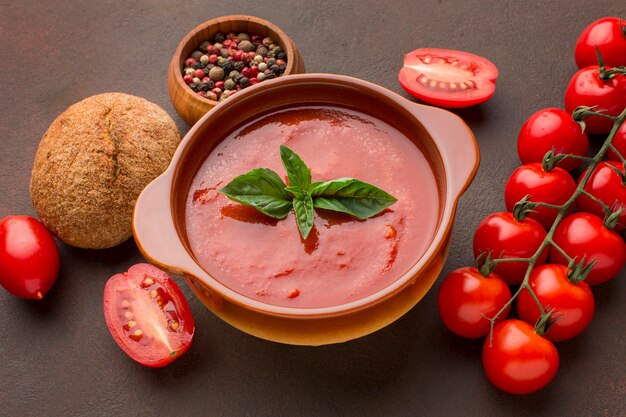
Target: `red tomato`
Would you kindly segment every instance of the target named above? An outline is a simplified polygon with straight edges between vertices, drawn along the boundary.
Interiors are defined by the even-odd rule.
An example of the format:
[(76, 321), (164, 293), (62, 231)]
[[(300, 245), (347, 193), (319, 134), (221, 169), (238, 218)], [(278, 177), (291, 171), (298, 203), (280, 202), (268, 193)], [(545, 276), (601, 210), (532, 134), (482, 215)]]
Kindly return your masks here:
[(150, 367), (161, 367), (167, 365), (184, 353), (190, 347), (195, 329), (194, 320), (188, 305), (181, 291), (174, 281), (164, 272), (149, 264), (136, 264), (125, 273), (113, 275), (104, 286), (104, 313), (107, 325), (115, 341), (125, 353), (140, 364)]
[(584, 29), (577, 41), (575, 48), (575, 58), (577, 66), (581, 68), (598, 64), (597, 55), (595, 47), (597, 46), (601, 54), (606, 65), (615, 67), (619, 66), (626, 65), (626, 21), (620, 19), (616, 17), (605, 17), (592, 23)]
[[(610, 207), (615, 207), (624, 206), (625, 209), (620, 216), (618, 224), (614, 229), (618, 231), (624, 230), (626, 226), (626, 186), (621, 178), (610, 166), (617, 167), (622, 173), (625, 169), (621, 163), (610, 161), (599, 163), (591, 175), (584, 188), (588, 192)], [(585, 195), (581, 195), (577, 200), (577, 206), (579, 210), (594, 214), (601, 218), (605, 217), (604, 211), (600, 205)]]
[[(581, 126), (573, 120), (571, 114), (557, 108), (549, 108), (538, 111), (529, 117), (522, 127), (518, 136), (517, 148), (519, 157), (523, 164), (535, 162), (541, 163), (545, 154), (553, 149), (558, 153), (572, 154), (582, 156), (587, 156), (589, 145), (587, 136), (582, 130)], [(573, 159), (564, 159), (558, 166), (564, 169), (572, 170), (578, 167), (582, 161)]]
[[(507, 209), (512, 212), (516, 203), (529, 194), (530, 201), (547, 203), (555, 205), (562, 205), (572, 196), (577, 186), (569, 173), (561, 168), (557, 167), (548, 172), (543, 171), (541, 163), (530, 163), (522, 166), (516, 169), (510, 177), (505, 187), (505, 202)], [(558, 213), (556, 209), (544, 207), (537, 207), (535, 212), (531, 214), (527, 217), (537, 220), (546, 230), (550, 229)]]
[(9, 292), (18, 297), (28, 299), (41, 299), (48, 292), (55, 282), (59, 272), (60, 264), (58, 249), (49, 231), (37, 220), (28, 216), (7, 216), (0, 223), (0, 284)]
[[(554, 323), (546, 333), (545, 337), (553, 341), (559, 341), (571, 339), (586, 329), (591, 322), (595, 309), (594, 297), (587, 283), (583, 282), (573, 283), (569, 281), (567, 274), (567, 267), (562, 265), (546, 264), (533, 269), (529, 282), (531, 288), (544, 308), (554, 308), (561, 317)], [(541, 314), (536, 303), (528, 291), (524, 288), (517, 299), (517, 310), (520, 318), (530, 324), (536, 323)]]
[[(597, 261), (585, 281), (590, 285), (597, 285), (612, 279), (619, 273), (626, 260), (626, 247), (620, 235), (604, 226), (603, 220), (589, 213), (579, 212), (566, 217), (558, 226), (553, 237), (555, 244), (562, 248), (570, 257), (575, 258), (580, 261), (584, 255), (587, 265), (592, 259)], [(551, 262), (568, 265), (567, 259), (555, 249), (551, 247), (550, 254)]]
[[(565, 99), (565, 107), (567, 112), (572, 113), (578, 106), (597, 106), (597, 110), (605, 110), (605, 114), (612, 116), (618, 116), (623, 109), (626, 102), (626, 75), (618, 75), (609, 80), (604, 81), (599, 78), (600, 73), (598, 65), (579, 70), (572, 78), (566, 90)], [(597, 134), (605, 134), (609, 132), (613, 126), (613, 121), (597, 116), (591, 116), (585, 120), (587, 132)]]
[(538, 335), (532, 326), (521, 320), (510, 319), (500, 323), (494, 328), (492, 344), (490, 338), (486, 338), (483, 348), (482, 359), (484, 370), (490, 382), (500, 389), (512, 394), (526, 394), (534, 392), (546, 386), (555, 376), (559, 365), (559, 355), (554, 345), (548, 340)]
[[(626, 157), (626, 123), (622, 123), (622, 124), (613, 139), (612, 144), (625, 159)], [(621, 161), (619, 157), (613, 150), (609, 150), (608, 155), (608, 159), (616, 161)]]
[(493, 96), (495, 89), (495, 82), (498, 75), (498, 71), (495, 65), (487, 59), (467, 52), (452, 50), (432, 48), (420, 48), (405, 55), (403, 68), (399, 72), (398, 78), (403, 88), (410, 94), (428, 103), (443, 107), (456, 108), (472, 106), (484, 102)]
[[(502, 279), (494, 274), (487, 277), (482, 276), (476, 267), (464, 267), (456, 270), (447, 275), (440, 286), (438, 294), (438, 308), (440, 316), (448, 329), (460, 336), (470, 338), (476, 338), (486, 336), (490, 330), (490, 321), (484, 317), (491, 318), (506, 304), (511, 297), (510, 289)], [(497, 322), (505, 319), (508, 314), (509, 308), (505, 313), (498, 317)]]
[[(476, 258), (482, 253), (491, 252), (492, 258), (527, 258), (532, 256), (538, 249), (546, 236), (546, 231), (537, 221), (527, 218), (522, 221), (517, 221), (511, 213), (503, 212), (490, 215), (479, 224), (473, 240), (473, 253)], [(508, 285), (514, 285), (522, 282), (529, 264), (525, 262), (508, 262), (497, 265), (495, 271)], [(548, 252), (544, 251), (538, 260), (537, 265), (544, 263)]]

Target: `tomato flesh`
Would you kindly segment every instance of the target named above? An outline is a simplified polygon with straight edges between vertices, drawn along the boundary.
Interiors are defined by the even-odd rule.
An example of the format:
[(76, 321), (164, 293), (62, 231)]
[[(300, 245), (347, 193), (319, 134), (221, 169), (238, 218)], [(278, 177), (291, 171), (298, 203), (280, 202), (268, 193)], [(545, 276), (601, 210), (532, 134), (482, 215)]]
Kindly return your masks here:
[(402, 86), (408, 93), (425, 102), (443, 107), (456, 108), (472, 106), (483, 102), (492, 97), (495, 91), (495, 82), (498, 75), (498, 71), (495, 65), (487, 59), (467, 52), (452, 50), (432, 48), (421, 48), (406, 54), (404, 58), (404, 66), (399, 72), (398, 78)]
[(148, 367), (161, 367), (167, 365), (184, 353), (190, 346), (195, 329), (193, 317), (184, 296), (174, 281), (164, 272), (149, 264), (138, 264), (133, 266), (125, 273), (117, 274), (110, 278), (105, 287), (104, 296), (104, 312), (107, 325), (114, 339), (123, 351), (136, 361)]
[(613, 147), (618, 151), (616, 152), (612, 149), (609, 150), (608, 155), (608, 159), (616, 161), (621, 161), (620, 156), (626, 159), (626, 122), (623, 122), (613, 139), (612, 143)]
[[(611, 161), (606, 161), (599, 164), (589, 178), (585, 186), (585, 190), (592, 195), (614, 210), (620, 207), (626, 207), (626, 186), (618, 173), (613, 170), (613, 167), (624, 173), (624, 167), (622, 163)], [(605, 214), (601, 205), (585, 195), (581, 195), (577, 200), (578, 210), (594, 214), (600, 218), (604, 218)], [(621, 231), (626, 227), (626, 209), (621, 214), (617, 224), (614, 230)]]

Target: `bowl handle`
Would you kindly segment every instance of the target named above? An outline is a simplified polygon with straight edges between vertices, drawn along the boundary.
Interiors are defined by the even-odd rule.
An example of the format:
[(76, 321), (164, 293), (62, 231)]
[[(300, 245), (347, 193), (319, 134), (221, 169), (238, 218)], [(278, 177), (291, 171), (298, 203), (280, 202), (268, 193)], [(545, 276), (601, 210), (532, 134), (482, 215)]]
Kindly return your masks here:
[(447, 184), (452, 195), (458, 197), (465, 191), (473, 179), (478, 168), (480, 160), (479, 148), (472, 132), (463, 120), (454, 113), (435, 107), (418, 104), (411, 102), (410, 110), (431, 135), (440, 152), (447, 176)]
[(202, 274), (202, 271), (185, 248), (175, 226), (170, 202), (172, 173), (168, 170), (149, 184), (140, 194), (135, 205), (133, 216), (133, 232), (136, 243), (140, 251), (149, 262), (174, 275), (183, 276), (193, 275), (197, 277)]

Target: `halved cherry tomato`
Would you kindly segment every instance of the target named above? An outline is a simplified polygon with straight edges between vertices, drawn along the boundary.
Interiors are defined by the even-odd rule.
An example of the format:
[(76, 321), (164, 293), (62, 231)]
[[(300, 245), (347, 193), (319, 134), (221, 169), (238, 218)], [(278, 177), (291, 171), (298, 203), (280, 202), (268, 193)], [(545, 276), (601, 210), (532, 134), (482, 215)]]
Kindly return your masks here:
[(490, 382), (503, 391), (514, 394), (526, 394), (534, 392), (546, 386), (555, 376), (559, 366), (559, 356), (555, 347), (549, 340), (538, 335), (532, 326), (521, 320), (510, 319), (499, 323), (494, 329), (492, 340), (487, 336), (483, 347), (482, 358), (484, 370)]
[[(600, 79), (600, 68), (596, 65), (579, 70), (572, 78), (566, 90), (565, 99), (565, 107), (567, 112), (572, 113), (578, 106), (587, 106), (592, 107), (597, 106), (596, 111), (603, 110), (605, 114), (612, 116), (618, 116), (623, 109), (626, 101), (626, 75), (616, 75), (612, 79), (604, 81)], [(591, 116), (585, 120), (587, 132), (597, 134), (605, 134), (609, 132), (613, 126), (613, 121), (609, 119), (597, 116)], [(607, 65), (606, 69), (611, 69)]]
[[(468, 338), (476, 338), (486, 336), (490, 330), (490, 321), (486, 318), (491, 318), (507, 303), (511, 296), (510, 290), (506, 283), (494, 273), (485, 278), (475, 267), (464, 267), (456, 270), (447, 275), (441, 284), (438, 294), (438, 310), (443, 322), (449, 330), (460, 336)], [(505, 319), (508, 314), (509, 309), (497, 319), (498, 322)]]
[[(595, 311), (595, 301), (588, 284), (583, 281), (574, 283), (569, 280), (566, 266), (553, 264), (545, 264), (533, 269), (529, 281), (529, 285), (537, 297), (544, 309), (554, 308), (560, 317), (549, 329), (544, 336), (553, 341), (561, 341), (570, 339), (576, 336), (586, 329), (591, 322)], [(524, 288), (517, 299), (517, 309), (519, 317), (523, 320), (532, 325), (536, 323), (541, 314), (536, 303), (528, 291)]]
[[(576, 188), (576, 184), (570, 174), (566, 171), (558, 167), (553, 169), (548, 172), (544, 171), (541, 163), (530, 163), (517, 168), (510, 177), (505, 187), (505, 202), (507, 209), (512, 212), (516, 203), (523, 198), (528, 195), (531, 202), (542, 202), (554, 205), (562, 205), (571, 197)], [(528, 217), (536, 220), (547, 230), (551, 227), (558, 213), (556, 209), (545, 207), (536, 207), (535, 212), (531, 213)]]
[[(578, 212), (567, 217), (558, 225), (553, 238), (554, 243), (564, 250), (572, 258), (581, 261), (584, 255), (586, 260), (585, 265), (594, 260), (596, 261), (585, 281), (590, 285), (597, 285), (610, 280), (617, 276), (626, 261), (626, 246), (619, 234), (612, 230), (608, 230), (604, 225), (603, 220), (594, 215), (582, 212)], [(550, 262), (568, 265), (568, 260), (555, 249), (551, 247), (550, 254)]]
[(42, 223), (30, 216), (7, 216), (0, 223), (0, 284), (9, 292), (18, 297), (28, 299), (42, 299), (56, 281), (60, 267), (59, 252), (52, 236)]
[[(626, 159), (626, 121), (620, 127), (612, 141), (612, 145), (616, 148), (620, 155)], [(616, 161), (621, 161), (621, 160), (617, 153), (610, 149), (608, 153), (608, 159)]]
[[(529, 117), (522, 127), (518, 136), (517, 149), (520, 160), (524, 164), (535, 162), (542, 162), (545, 154), (549, 151), (554, 149), (555, 153), (573, 154), (586, 157), (589, 146), (588, 138), (578, 123), (574, 121), (571, 115), (563, 110), (556, 108), (547, 108), (538, 111)], [(573, 159), (565, 159), (558, 164), (560, 168), (570, 171), (578, 167), (582, 161)]]
[(405, 55), (403, 68), (399, 72), (398, 78), (403, 88), (410, 94), (428, 103), (443, 107), (456, 108), (472, 106), (483, 102), (492, 97), (495, 91), (495, 83), (498, 76), (498, 71), (495, 65), (485, 58), (463, 51), (433, 48), (420, 48)]
[[(514, 218), (513, 214), (506, 212), (492, 214), (485, 218), (479, 225), (476, 231), (473, 242), (473, 253), (476, 258), (482, 253), (491, 253), (492, 258), (527, 258), (532, 256), (538, 249), (546, 236), (546, 230), (536, 221), (529, 218), (519, 221)], [(521, 284), (528, 267), (528, 262), (506, 262), (497, 265), (494, 271), (509, 285)], [(547, 256), (547, 251), (543, 251), (536, 264), (537, 265), (544, 263)]]
[(592, 65), (598, 65), (596, 46), (597, 46), (601, 54), (606, 65), (615, 67), (618, 66), (626, 65), (626, 21), (615, 17), (605, 17), (595, 21), (585, 28), (578, 38), (575, 48), (575, 58), (577, 66), (581, 69)]
[[(622, 177), (610, 167), (616, 168), (623, 173), (625, 168), (622, 163), (611, 161), (606, 161), (599, 164), (591, 175), (584, 188), (589, 193), (601, 201), (609, 207), (615, 209), (623, 206), (624, 209), (614, 230), (621, 231), (626, 227), (626, 185)], [(577, 200), (578, 210), (594, 214), (602, 219), (606, 216), (602, 206), (585, 195), (581, 195)]]
[(150, 367), (161, 367), (167, 365), (184, 353), (190, 347), (195, 329), (194, 320), (188, 305), (181, 291), (174, 281), (164, 272), (149, 264), (136, 264), (125, 273), (113, 275), (106, 284), (104, 291), (104, 313), (107, 325), (115, 341), (125, 353), (140, 364)]

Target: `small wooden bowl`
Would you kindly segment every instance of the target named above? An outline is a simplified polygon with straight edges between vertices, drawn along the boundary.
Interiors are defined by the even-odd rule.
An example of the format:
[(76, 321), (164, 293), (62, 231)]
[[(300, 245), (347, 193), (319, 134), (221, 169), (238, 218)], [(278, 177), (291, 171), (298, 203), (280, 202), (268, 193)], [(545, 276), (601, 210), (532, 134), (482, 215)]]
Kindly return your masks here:
[(302, 56), (294, 43), (280, 28), (265, 20), (253, 16), (239, 15), (229, 15), (210, 20), (196, 27), (183, 38), (173, 56), (168, 71), (168, 92), (174, 107), (182, 119), (190, 125), (194, 124), (205, 114), (220, 102), (208, 99), (200, 96), (190, 89), (183, 80), (182, 71), (184, 62), (198, 47), (201, 42), (211, 39), (216, 33), (221, 32), (225, 34), (229, 32), (234, 32), (238, 33), (245, 32), (251, 35), (269, 36), (284, 50), (287, 56), (287, 65), (283, 76), (304, 73), (305, 69)]

